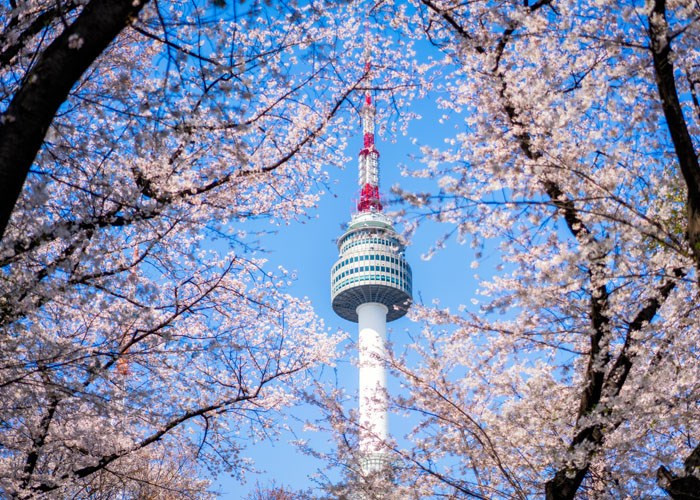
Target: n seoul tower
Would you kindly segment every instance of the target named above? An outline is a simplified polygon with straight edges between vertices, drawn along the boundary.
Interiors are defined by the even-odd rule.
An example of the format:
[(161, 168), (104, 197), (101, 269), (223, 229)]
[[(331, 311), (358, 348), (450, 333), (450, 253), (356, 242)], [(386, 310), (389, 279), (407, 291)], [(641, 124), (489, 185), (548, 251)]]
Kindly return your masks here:
[[(405, 246), (392, 225), (392, 221), (384, 214), (379, 192), (379, 153), (376, 148), (374, 131), (375, 111), (370, 93), (366, 91), (361, 112), (363, 132), (363, 147), (359, 154), (359, 176), (360, 196), (356, 212), (352, 216), (346, 231), (337, 241), (339, 256), (331, 271), (331, 297), (333, 310), (344, 319), (358, 323), (359, 337), (359, 451), (361, 470), (365, 475), (385, 470), (389, 465), (389, 457), (382, 449), (388, 436), (388, 409), (385, 362), (386, 355), (386, 323), (406, 315), (412, 299), (412, 278), (411, 269), (404, 257)], [(367, 61), (365, 69), (369, 74), (371, 64)]]

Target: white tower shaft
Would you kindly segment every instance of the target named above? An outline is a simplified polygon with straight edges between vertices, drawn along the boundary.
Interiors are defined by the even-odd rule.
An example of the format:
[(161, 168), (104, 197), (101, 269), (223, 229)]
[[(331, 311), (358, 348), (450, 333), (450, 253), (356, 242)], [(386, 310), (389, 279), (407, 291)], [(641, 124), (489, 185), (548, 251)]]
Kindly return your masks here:
[[(383, 303), (369, 302), (357, 306), (359, 334), (359, 397), (360, 419), (360, 449), (363, 455), (369, 457), (373, 455), (382, 453), (384, 444), (388, 436), (388, 409), (385, 362), (386, 356), (386, 323), (388, 308)], [(365, 474), (373, 471), (365, 469)]]

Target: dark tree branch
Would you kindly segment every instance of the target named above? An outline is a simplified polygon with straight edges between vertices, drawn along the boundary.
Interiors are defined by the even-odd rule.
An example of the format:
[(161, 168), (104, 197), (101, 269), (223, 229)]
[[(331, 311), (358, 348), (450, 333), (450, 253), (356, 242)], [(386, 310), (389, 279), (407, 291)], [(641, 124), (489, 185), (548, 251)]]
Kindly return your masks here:
[(144, 36), (159, 42), (182, 53), (192, 57), (211, 64), (215, 66), (221, 66), (220, 63), (212, 59), (196, 53), (181, 46), (163, 37), (157, 35), (138, 25), (133, 25), (133, 29)]
[(657, 479), (659, 484), (669, 496), (675, 500), (700, 500), (700, 444), (698, 444), (684, 462), (684, 473), (679, 476), (672, 472), (664, 466), (660, 467), (657, 472)]
[[(15, 41), (0, 53), (0, 68), (9, 64), (25, 45), (27, 41), (37, 34), (43, 29), (47, 27), (53, 22), (55, 18), (73, 10), (78, 6), (73, 2), (69, 2), (60, 6), (58, 5), (48, 9), (36, 16), (32, 22), (21, 32)], [(18, 22), (18, 17), (13, 17), (5, 32), (11, 31)], [(5, 45), (6, 37), (0, 37), (0, 45)]]
[(23, 470), (24, 476), (21, 484), (21, 488), (25, 488), (30, 483), (38, 462), (40, 456), (40, 452), (43, 447), (56, 411), (59, 403), (59, 399), (54, 397), (50, 401), (45, 413), (42, 417), (38, 430), (39, 434), (32, 439), (32, 447), (26, 458)]
[[(473, 37), (464, 29), (450, 13), (445, 10), (441, 9), (431, 0), (421, 0), (424, 5), (425, 5), (436, 14), (440, 16), (446, 22), (457, 32), (460, 37), (471, 42), (473, 41)], [(485, 48), (481, 45), (477, 45), (473, 48), (479, 53), (482, 54), (486, 52)]]
[(39, 57), (36, 63), (27, 73), (7, 109), (0, 117), (0, 240), (4, 234), (12, 211), (18, 199), (30, 168), (42, 144), (47, 130), (60, 106), (66, 99), (71, 89), (90, 66), (125, 27), (130, 24), (148, 0), (92, 0), (82, 11), (76, 20), (51, 43)]
[[(674, 278), (670, 278), (660, 285), (655, 295), (647, 300), (643, 308), (638, 312), (633, 321), (629, 324), (624, 346), (604, 380), (600, 382), (596, 397), (590, 399), (588, 411), (592, 411), (600, 402), (601, 396), (614, 397), (618, 395), (622, 389), (633, 364), (635, 354), (633, 349), (636, 345), (632, 336), (654, 319), (658, 311), (677, 284), (679, 279), (685, 277), (685, 271), (678, 269), (674, 269)], [(589, 465), (565, 468), (556, 472), (554, 477), (546, 483), (546, 491), (547, 499), (558, 500), (573, 499), (575, 494), (588, 471)], [(587, 442), (596, 445), (601, 445), (605, 439), (606, 431), (601, 423), (582, 428), (571, 442), (571, 449)], [(616, 428), (622, 423), (619, 419), (608, 426), (608, 431)]]
[(666, 122), (687, 189), (687, 234), (696, 267), (700, 272), (700, 166), (698, 162), (698, 157), (683, 114), (677, 91), (675, 78), (671, 45), (671, 38), (666, 17), (666, 5), (665, 0), (656, 0), (652, 11), (648, 18), (652, 57), (656, 81), (660, 99)]

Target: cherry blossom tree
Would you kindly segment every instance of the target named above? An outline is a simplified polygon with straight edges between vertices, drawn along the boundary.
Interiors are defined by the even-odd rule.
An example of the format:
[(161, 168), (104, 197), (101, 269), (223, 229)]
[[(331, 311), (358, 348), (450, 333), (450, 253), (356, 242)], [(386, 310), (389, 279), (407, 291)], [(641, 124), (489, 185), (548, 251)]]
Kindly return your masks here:
[(264, 486), (257, 484), (254, 491), (246, 497), (246, 500), (293, 500), (298, 497), (297, 493), (283, 486), (280, 486), (273, 482), (269, 486)]
[[(6, 27), (2, 35), (2, 65), (4, 70), (20, 78), (20, 82), (5, 90), (3, 98), (9, 101), (0, 126), (0, 198), (2, 202), (0, 209), (0, 239), (3, 234), (26, 177), (58, 108), (65, 100), (71, 89), (94, 61), (143, 8), (145, 2), (124, 0), (120, 1), (90, 1), (81, 10), (78, 2), (21, 2), (19, 6), (13, 1), (3, 15)], [(47, 36), (47, 26), (58, 24), (61, 20), (64, 29), (55, 32), (54, 38), (46, 48), (44, 40), (37, 44), (38, 35)], [(26, 66), (26, 61), (36, 59), (31, 66)], [(69, 25), (66, 17), (74, 17)]]
[[(465, 305), (458, 310), (415, 304), (412, 318), (424, 325), (412, 344), (388, 360), (406, 389), (394, 405), (419, 421), (409, 436), (413, 448), (394, 446), (403, 482), (414, 485), (417, 496), (441, 494), (481, 498), (523, 498), (545, 494), (547, 498), (652, 497), (696, 498), (700, 489), (698, 415), (700, 380), (697, 348), (699, 335), (698, 299), (700, 175), (695, 146), (700, 116), (697, 96), (699, 13), (695, 2), (577, 2), (541, 0), (530, 2), (462, 2), (422, 0), (410, 4), (385, 2), (374, 14), (411, 38), (424, 40), (442, 53), (440, 73), (430, 81), (444, 121), (457, 129), (444, 147), (427, 144), (422, 149), (424, 165), (406, 174), (438, 181), (434, 193), (415, 193), (394, 189), (405, 200), (409, 234), (428, 219), (451, 226), (447, 234), (474, 248), (476, 268), (488, 253), (494, 267), (479, 278), (474, 307)], [(444, 238), (427, 255), (447, 244)]]
[(206, 496), (207, 484), (178, 470), (242, 473), (251, 466), (241, 455), (244, 442), (275, 434), (273, 422), (278, 410), (293, 403), (319, 363), (331, 361), (337, 338), (327, 334), (308, 303), (284, 292), (291, 279), (286, 269), (269, 270), (257, 250), (258, 219), (282, 226), (314, 205), (327, 177), (322, 167), (339, 163), (343, 144), (336, 116), (365, 76), (346, 78), (336, 68), (348, 16), (308, 1), (302, 6), (230, 2), (34, 1), (1, 6), (0, 66), (4, 109), (0, 126), (0, 219), (4, 232), (0, 252), (0, 493), (3, 497), (79, 497)]
[[(382, 77), (371, 83), (386, 110), (400, 110), (421, 91), (437, 101), (443, 121), (457, 128), (444, 147), (426, 143), (422, 150), (423, 166), (405, 173), (438, 182), (432, 194), (394, 190), (404, 201), (408, 235), (429, 220), (449, 225), (448, 234), (474, 248), (476, 268), (488, 252), (498, 264), (482, 271), (474, 307), (413, 306), (414, 340), (387, 360), (404, 386), (393, 405), (416, 420), (409, 447), (387, 442), (396, 459), (394, 493), (402, 498), (441, 495), (473, 497), (694, 497), (698, 489), (698, 301), (700, 174), (694, 142), (698, 131), (698, 6), (690, 2), (580, 2), (545, 0), (518, 2), (388, 1), (341, 5), (178, 2), (45, 1), (15, 2), (3, 7), (0, 61), (4, 110), (0, 128), (0, 324), (0, 491), (5, 497), (142, 495), (149, 488), (161, 495), (207, 496), (205, 482), (173, 472), (206, 466), (240, 475), (249, 465), (241, 455), (243, 439), (271, 433), (277, 410), (294, 402), (316, 364), (331, 360), (337, 338), (325, 334), (308, 303), (286, 294), (287, 271), (270, 272), (255, 250), (258, 218), (282, 225), (313, 207), (326, 176), (321, 166), (339, 163), (347, 131), (338, 115), (368, 83), (359, 60), (364, 12), (384, 28), (374, 56)], [(351, 464), (356, 429), (343, 404), (343, 390), (319, 388), (315, 399), (327, 411), (341, 451), (339, 463)], [(433, 58), (416, 57), (413, 43), (432, 47)]]

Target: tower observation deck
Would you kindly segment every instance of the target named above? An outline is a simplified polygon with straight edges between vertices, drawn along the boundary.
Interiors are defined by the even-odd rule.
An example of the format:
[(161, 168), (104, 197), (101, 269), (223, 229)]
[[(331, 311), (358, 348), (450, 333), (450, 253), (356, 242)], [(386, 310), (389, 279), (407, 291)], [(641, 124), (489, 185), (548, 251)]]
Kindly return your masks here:
[[(391, 219), (384, 214), (379, 192), (379, 156), (374, 139), (374, 122), (375, 112), (371, 97), (367, 91), (362, 109), (363, 147), (359, 155), (359, 175), (360, 199), (346, 231), (337, 241), (339, 256), (331, 271), (331, 297), (333, 310), (344, 319), (358, 323), (359, 371), (359, 440), (361, 472), (365, 474), (384, 473), (390, 466), (389, 456), (385, 453), (385, 443), (388, 437), (388, 403), (384, 360), (386, 356), (386, 322), (395, 320), (405, 315), (412, 301), (412, 271), (404, 256), (405, 244), (393, 227)], [(369, 62), (366, 69), (369, 73)]]
[(381, 212), (372, 210), (354, 214), (347, 230), (338, 240), (339, 257), (331, 271), (331, 292), (333, 309), (340, 317), (358, 323), (357, 307), (363, 303), (374, 302), (385, 305), (388, 310), (386, 320), (392, 321), (405, 315), (411, 302), (412, 292), (412, 280), (411, 269), (404, 257), (404, 246), (389, 219)]

